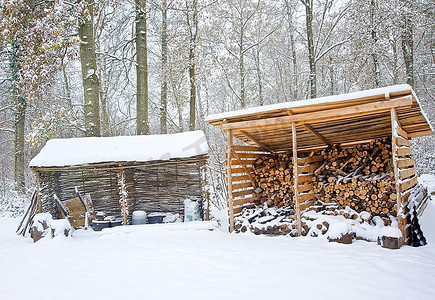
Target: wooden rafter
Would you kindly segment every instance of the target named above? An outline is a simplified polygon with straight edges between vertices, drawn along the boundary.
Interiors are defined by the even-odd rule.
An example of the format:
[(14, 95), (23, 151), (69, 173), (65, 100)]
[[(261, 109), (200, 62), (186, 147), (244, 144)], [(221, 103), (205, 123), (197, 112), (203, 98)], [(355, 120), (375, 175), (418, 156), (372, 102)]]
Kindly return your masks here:
[[(315, 130), (311, 125), (305, 123), (301, 125), (311, 133), (318, 138), (324, 143), (329, 146), (333, 144), (327, 139)], [(289, 116), (293, 116), (294, 115), (292, 111), (289, 108), (288, 112)]]
[(257, 139), (250, 134), (243, 130), (240, 130), (239, 132), (247, 137), (258, 145), (265, 150), (269, 152), (273, 153), (274, 151), (265, 145)]
[(297, 114), (290, 116), (286, 116), (262, 119), (258, 120), (244, 121), (222, 124), (222, 129), (225, 130), (257, 127), (278, 126), (280, 125), (285, 126), (291, 125), (293, 122), (297, 125), (318, 123), (323, 122), (367, 115), (388, 111), (393, 108), (397, 108), (410, 107), (412, 104), (412, 96), (407, 96), (388, 101), (382, 101), (334, 109)]

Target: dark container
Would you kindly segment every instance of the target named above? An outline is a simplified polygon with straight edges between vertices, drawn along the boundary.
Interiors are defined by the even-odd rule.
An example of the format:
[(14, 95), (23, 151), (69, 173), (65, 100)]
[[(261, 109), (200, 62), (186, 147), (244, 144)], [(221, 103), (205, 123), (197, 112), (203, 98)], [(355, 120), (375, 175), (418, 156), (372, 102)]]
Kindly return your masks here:
[(100, 221), (96, 220), (93, 220), (91, 224), (92, 229), (95, 231), (100, 231), (105, 228), (109, 228), (111, 226), (111, 222), (107, 220)]
[(118, 219), (118, 218), (114, 220), (111, 220), (110, 223), (110, 227), (114, 227), (119, 226), (123, 224), (123, 219)]
[(148, 224), (164, 223), (163, 222), (163, 220), (164, 216), (162, 215), (152, 215), (147, 217)]

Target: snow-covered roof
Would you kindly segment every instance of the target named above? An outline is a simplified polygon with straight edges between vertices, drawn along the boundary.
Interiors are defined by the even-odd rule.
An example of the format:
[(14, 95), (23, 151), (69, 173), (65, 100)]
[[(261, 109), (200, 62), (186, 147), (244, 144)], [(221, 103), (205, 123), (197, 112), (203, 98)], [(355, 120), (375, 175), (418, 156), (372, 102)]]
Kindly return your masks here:
[(111, 162), (137, 162), (164, 161), (179, 158), (188, 158), (208, 154), (208, 148), (207, 141), (202, 131), (193, 131), (174, 134), (156, 135), (125, 136), (109, 137), (93, 137), (62, 139), (50, 139), (37, 156), (32, 159), (30, 163), (30, 167), (60, 167)]
[(391, 112), (393, 108), (396, 113), (402, 129), (406, 131), (409, 138), (424, 136), (433, 134), (433, 130), (424, 113), (415, 94), (410, 85), (403, 84), (351, 93), (311, 99), (250, 108), (211, 115), (205, 119), (208, 123), (225, 131), (231, 131), (233, 136), (251, 145), (258, 146), (268, 151), (285, 151), (292, 148), (292, 123), (296, 126), (298, 149), (304, 149), (308, 150), (333, 144), (344, 144), (391, 136)]
[(412, 91), (411, 85), (406, 84), (403, 84), (397, 85), (350, 93), (303, 100), (288, 102), (274, 104), (226, 112), (211, 115), (206, 117), (205, 121), (207, 122), (219, 119), (224, 119), (234, 117), (238, 117), (271, 111), (296, 108), (321, 104), (326, 104), (336, 102), (352, 100), (363, 98), (368, 98), (380, 95), (387, 95), (400, 92), (408, 91)]

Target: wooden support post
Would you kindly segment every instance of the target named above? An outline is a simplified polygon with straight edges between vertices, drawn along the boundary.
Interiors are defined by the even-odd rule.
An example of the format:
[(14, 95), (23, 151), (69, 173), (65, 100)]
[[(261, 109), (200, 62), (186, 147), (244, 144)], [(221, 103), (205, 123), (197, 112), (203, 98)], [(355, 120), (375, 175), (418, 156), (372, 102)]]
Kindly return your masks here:
[(403, 215), (402, 204), (402, 196), (399, 181), (400, 183), (400, 175), (398, 166), (397, 161), (397, 147), (396, 140), (398, 136), (398, 127), (400, 126), (396, 110), (395, 108), (391, 108), (391, 116), (392, 138), (392, 153), (393, 165), (395, 181), (396, 182), (395, 186), (397, 197), (397, 201), (396, 205), (398, 225), (399, 229), (402, 234), (402, 238), (399, 242), (400, 247), (403, 244), (405, 236), (405, 230), (404, 232), (405, 227)]
[(40, 188), (40, 174), (39, 172), (35, 172), (36, 180), (36, 190), (37, 208), (37, 213), (42, 213), (42, 202)]
[(298, 166), (297, 141), (296, 124), (292, 122), (292, 133), (293, 155), (293, 165), (294, 169), (293, 174), (294, 182), (294, 192), (295, 210), (297, 225), (297, 236), (301, 236), (301, 215), (299, 199), (299, 195), (298, 188), (299, 184), (298, 179), (299, 173)]
[(118, 180), (119, 190), (120, 197), (121, 211), (123, 218), (123, 225), (127, 225), (128, 208), (127, 205), (127, 197), (128, 195), (126, 190), (125, 177), (125, 171), (122, 167), (121, 169), (120, 167), (118, 176), (119, 176)]
[(228, 202), (229, 224), (229, 233), (233, 232), (234, 228), (234, 210), (233, 206), (232, 185), (232, 178), (231, 161), (231, 157), (233, 142), (233, 135), (232, 130), (228, 130), (227, 133), (227, 178), (228, 198)]

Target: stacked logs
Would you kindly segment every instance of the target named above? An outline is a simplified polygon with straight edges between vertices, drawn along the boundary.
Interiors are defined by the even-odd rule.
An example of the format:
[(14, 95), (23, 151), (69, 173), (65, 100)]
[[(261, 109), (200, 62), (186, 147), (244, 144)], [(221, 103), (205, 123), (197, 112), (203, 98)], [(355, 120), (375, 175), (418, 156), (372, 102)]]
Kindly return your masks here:
[[(316, 199), (323, 203), (335, 203), (340, 210), (349, 207), (358, 212), (366, 211), (373, 215), (388, 217), (395, 214), (394, 206), (397, 199), (392, 163), (391, 140), (383, 137), (368, 144), (363, 144), (352, 147), (341, 147), (337, 145), (313, 153), (313, 155), (321, 155), (325, 161), (314, 172), (312, 185)], [(254, 203), (258, 206), (266, 204), (270, 207), (294, 207), (293, 172), (293, 165), (291, 153), (278, 153), (280, 154), (261, 155), (253, 165), (253, 178), (257, 185), (254, 196)]]
[(253, 166), (253, 170), (254, 180), (259, 184), (255, 191), (254, 198), (254, 203), (257, 205), (262, 205), (266, 202), (269, 208), (274, 206), (283, 207), (293, 207), (293, 197), (294, 193), (293, 188), (293, 169), (292, 156), (286, 153), (282, 153), (274, 155), (265, 155), (257, 159)]
[(317, 199), (325, 203), (336, 203), (339, 209), (343, 209), (348, 206), (358, 212), (366, 211), (374, 215), (389, 217), (390, 215), (394, 215), (394, 209), (392, 209), (396, 203), (397, 196), (395, 190), (395, 183), (392, 165), (391, 143), (389, 139), (379, 139), (365, 145), (359, 145), (352, 148), (341, 148), (335, 145), (331, 149), (322, 150), (320, 154), (324, 156), (325, 162), (314, 172), (313, 183), (313, 190)]

